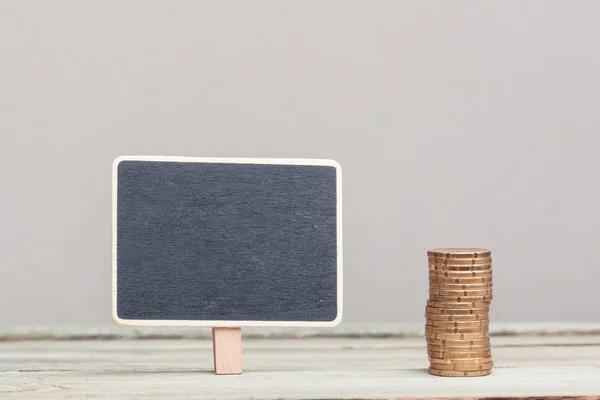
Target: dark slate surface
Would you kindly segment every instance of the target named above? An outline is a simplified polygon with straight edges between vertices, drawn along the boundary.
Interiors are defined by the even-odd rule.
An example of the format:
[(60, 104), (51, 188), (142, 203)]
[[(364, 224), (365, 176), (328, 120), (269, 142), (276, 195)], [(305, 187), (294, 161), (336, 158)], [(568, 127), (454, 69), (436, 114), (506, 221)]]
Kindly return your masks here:
[(117, 315), (121, 319), (268, 321), (332, 321), (337, 316), (336, 183), (336, 169), (328, 166), (309, 166), (254, 164), (188, 163), (138, 161), (123, 161), (118, 165), (117, 248)]

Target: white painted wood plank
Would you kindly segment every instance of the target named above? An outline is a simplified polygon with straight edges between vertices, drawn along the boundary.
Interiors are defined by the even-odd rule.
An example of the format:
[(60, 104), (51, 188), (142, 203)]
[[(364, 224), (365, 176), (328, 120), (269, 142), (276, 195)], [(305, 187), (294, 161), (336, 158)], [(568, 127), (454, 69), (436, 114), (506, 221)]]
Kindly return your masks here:
[[(92, 339), (103, 338), (107, 339), (116, 338), (130, 339), (135, 338), (211, 338), (211, 328), (163, 328), (141, 327), (122, 327), (114, 325), (108, 325), (101, 327), (60, 326), (19, 327), (0, 328), (0, 340), (33, 339), (53, 339), (88, 338)], [(330, 337), (424, 337), (425, 318), (421, 323), (360, 323), (344, 322), (333, 328), (277, 328), (273, 327), (255, 328), (243, 328), (243, 338), (297, 338)], [(499, 321), (491, 315), (490, 330), (490, 335), (512, 336), (535, 335), (553, 336), (582, 335), (600, 335), (600, 323), (508, 323)]]
[(574, 336), (570, 337), (532, 337), (528, 338), (500, 337), (493, 339), (493, 355), (496, 365), (493, 375), (479, 378), (443, 378), (431, 376), (426, 372), (427, 362), (424, 339), (359, 339), (337, 338), (329, 339), (245, 340), (244, 345), (245, 366), (241, 376), (218, 376), (213, 373), (211, 340), (49, 341), (0, 342), (0, 399), (113, 398), (157, 399), (212, 398), (230, 399), (370, 398), (536, 396), (550, 395), (571, 396), (600, 395), (600, 336)]
[(451, 379), (431, 376), (423, 369), (400, 369), (381, 371), (360, 370), (350, 371), (307, 371), (300, 374), (293, 371), (247, 371), (241, 376), (215, 376), (211, 372), (185, 371), (132, 371), (127, 374), (115, 371), (75, 374), (66, 370), (53, 373), (44, 372), (2, 373), (0, 377), (4, 380), (2, 398), (58, 399), (68, 396), (75, 398), (131, 398), (148, 399), (167, 398), (171, 399), (192, 398), (248, 399), (253, 398), (270, 399), (345, 398), (476, 397), (509, 396), (513, 397), (554, 395), (569, 396), (599, 394), (598, 369), (589, 367), (541, 367), (515, 368), (499, 367), (489, 377)]

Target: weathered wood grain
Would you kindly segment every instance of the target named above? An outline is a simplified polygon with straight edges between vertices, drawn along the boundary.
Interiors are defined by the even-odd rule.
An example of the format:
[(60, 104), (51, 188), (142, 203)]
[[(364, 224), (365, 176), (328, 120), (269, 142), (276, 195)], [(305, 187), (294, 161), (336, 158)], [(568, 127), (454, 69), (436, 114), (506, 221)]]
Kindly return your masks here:
[(215, 375), (213, 369), (212, 340), (200, 340), (0, 341), (0, 399), (58, 399), (69, 398), (136, 399), (226, 399), (398, 399), (421, 398), (534, 398), (600, 395), (600, 336), (587, 335), (558, 337), (492, 337), (493, 354), (496, 365), (492, 376), (477, 378), (441, 378), (428, 375), (424, 338), (375, 338), (258, 339), (244, 340), (244, 374), (229, 376)]
[[(107, 340), (111, 339), (128, 340), (151, 339), (211, 339), (211, 330), (207, 328), (135, 327), (123, 327), (112, 324), (100, 327), (65, 326), (35, 327), (3, 327), (0, 320), (0, 341), (9, 340)], [(271, 339), (316, 338), (419, 338), (424, 336), (424, 321), (417, 323), (363, 323), (343, 322), (334, 328), (284, 328), (278, 327), (244, 328), (242, 336), (246, 339), (254, 339), (267, 338)], [(589, 336), (596, 335), (600, 337), (600, 323), (510, 323), (502, 322), (496, 315), (490, 314), (490, 336), (520, 336), (525, 337), (542, 336), (549, 340), (556, 340), (561, 341), (564, 336)]]

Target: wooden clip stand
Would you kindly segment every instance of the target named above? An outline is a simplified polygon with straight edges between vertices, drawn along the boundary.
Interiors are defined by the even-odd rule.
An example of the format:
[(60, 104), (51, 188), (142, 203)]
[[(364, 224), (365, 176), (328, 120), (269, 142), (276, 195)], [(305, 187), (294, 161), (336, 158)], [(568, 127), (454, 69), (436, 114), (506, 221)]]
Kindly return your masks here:
[(215, 374), (221, 375), (242, 374), (242, 339), (241, 328), (212, 328), (214, 361)]

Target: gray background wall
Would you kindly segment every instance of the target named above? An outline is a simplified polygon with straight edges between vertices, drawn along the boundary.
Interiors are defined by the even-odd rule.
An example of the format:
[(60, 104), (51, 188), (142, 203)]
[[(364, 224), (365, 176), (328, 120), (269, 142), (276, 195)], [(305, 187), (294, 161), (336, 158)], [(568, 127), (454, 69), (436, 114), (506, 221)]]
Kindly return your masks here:
[(600, 192), (598, 188), (600, 107), (600, 2), (536, 1), (469, 2), (423, 1), (319, 1), (281, 2), (113, 1), (4, 1), (0, 3), (0, 182), (0, 326), (65, 324), (90, 326), (110, 324), (110, 171), (112, 159), (121, 154), (153, 154), (207, 156), (334, 158), (344, 167), (345, 247), (345, 321), (421, 321), (427, 292), (426, 249), (437, 246), (484, 246), (493, 249), (495, 274), (494, 319), (500, 321), (597, 321), (600, 317), (597, 296), (599, 281)]

